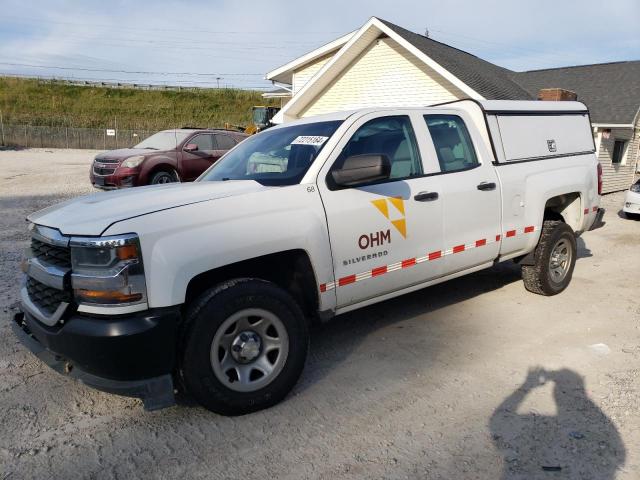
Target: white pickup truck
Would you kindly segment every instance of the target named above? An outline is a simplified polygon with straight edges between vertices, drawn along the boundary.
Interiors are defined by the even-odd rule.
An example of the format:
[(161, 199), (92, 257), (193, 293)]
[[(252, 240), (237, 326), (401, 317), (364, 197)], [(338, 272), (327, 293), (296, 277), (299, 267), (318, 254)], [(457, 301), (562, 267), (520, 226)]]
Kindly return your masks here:
[(569, 285), (576, 259), (576, 236), (599, 225), (604, 212), (599, 206), (601, 179), (586, 106), (577, 102), (462, 101), (425, 108), (379, 108), (331, 114), (277, 126), (241, 142), (192, 184), (171, 184), (95, 194), (61, 203), (31, 215), (31, 256), (24, 261), (25, 281), (21, 291), (21, 309), (12, 326), (25, 345), (55, 369), (102, 390), (142, 398), (148, 410), (173, 405), (175, 392), (186, 392), (206, 408), (226, 415), (242, 414), (271, 406), (285, 397), (302, 373), (308, 348), (310, 321), (324, 319), (514, 259), (521, 264), (525, 288), (540, 295), (555, 295)]

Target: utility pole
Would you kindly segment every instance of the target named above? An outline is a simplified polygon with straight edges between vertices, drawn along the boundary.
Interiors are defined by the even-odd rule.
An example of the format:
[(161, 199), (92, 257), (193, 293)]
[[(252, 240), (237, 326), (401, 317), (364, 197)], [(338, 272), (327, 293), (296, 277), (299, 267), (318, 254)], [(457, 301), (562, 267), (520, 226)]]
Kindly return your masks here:
[(217, 85), (218, 90), (220, 87), (220, 81), (221, 77), (216, 77)]

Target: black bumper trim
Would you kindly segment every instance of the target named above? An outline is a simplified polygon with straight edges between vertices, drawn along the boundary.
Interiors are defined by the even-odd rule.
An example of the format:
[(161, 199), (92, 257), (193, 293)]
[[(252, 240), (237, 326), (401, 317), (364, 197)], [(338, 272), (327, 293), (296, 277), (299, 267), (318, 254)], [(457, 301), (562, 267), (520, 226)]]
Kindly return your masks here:
[(589, 229), (589, 231), (592, 231), (600, 228), (604, 226), (606, 222), (603, 222), (603, 218), (605, 213), (605, 209), (603, 208), (598, 208), (595, 220)]
[(102, 377), (83, 370), (71, 361), (47, 349), (31, 332), (25, 321), (25, 316), (24, 312), (18, 312), (11, 323), (12, 329), (22, 344), (49, 367), (61, 374), (77, 380), (95, 389), (119, 395), (142, 399), (145, 410), (155, 410), (175, 405), (174, 387), (172, 375), (168, 373), (150, 378), (127, 380), (119, 380)]

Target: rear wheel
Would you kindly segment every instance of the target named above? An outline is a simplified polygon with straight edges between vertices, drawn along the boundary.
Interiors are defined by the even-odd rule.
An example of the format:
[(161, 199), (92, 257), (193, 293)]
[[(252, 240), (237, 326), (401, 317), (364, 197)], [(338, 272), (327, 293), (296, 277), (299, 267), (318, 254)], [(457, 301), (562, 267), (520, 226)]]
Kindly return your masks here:
[(181, 377), (186, 390), (199, 403), (211, 411), (226, 415), (240, 415), (266, 408), (280, 402), (293, 387), (301, 374), (307, 354), (309, 339), (307, 323), (299, 307), (288, 293), (270, 282), (254, 279), (236, 279), (224, 283), (206, 292), (190, 307), (185, 319), (185, 331), (182, 348)]
[(149, 183), (151, 185), (170, 183), (178, 182), (177, 176), (175, 172), (163, 171), (158, 171), (152, 175), (151, 179)]
[(548, 296), (555, 295), (565, 290), (571, 281), (576, 259), (577, 248), (575, 234), (569, 226), (560, 221), (544, 221), (540, 238), (534, 254), (535, 265), (526, 265), (522, 267), (522, 276), (526, 289), (534, 293)]

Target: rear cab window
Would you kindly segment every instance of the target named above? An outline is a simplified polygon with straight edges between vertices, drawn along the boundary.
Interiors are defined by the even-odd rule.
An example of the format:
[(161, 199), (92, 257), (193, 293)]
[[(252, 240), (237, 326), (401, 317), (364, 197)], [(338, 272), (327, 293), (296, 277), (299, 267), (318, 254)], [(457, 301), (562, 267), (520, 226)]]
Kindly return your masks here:
[(448, 173), (467, 170), (477, 167), (479, 164), (477, 157), (469, 132), (462, 118), (456, 115), (440, 114), (423, 115), (433, 143), (440, 167), (441, 173)]

